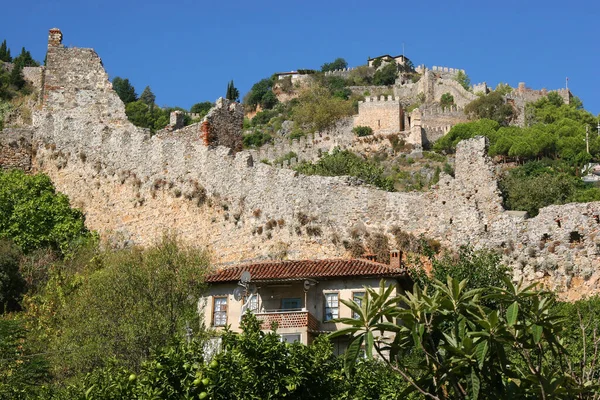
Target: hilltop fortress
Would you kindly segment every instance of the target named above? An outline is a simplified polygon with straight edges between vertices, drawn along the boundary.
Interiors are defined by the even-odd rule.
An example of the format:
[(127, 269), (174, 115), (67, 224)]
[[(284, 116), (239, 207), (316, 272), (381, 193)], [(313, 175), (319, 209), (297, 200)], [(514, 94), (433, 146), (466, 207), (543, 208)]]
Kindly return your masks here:
[(31, 126), (17, 128), (9, 127), (0, 132), (0, 166), (42, 172), (49, 175), (59, 191), (68, 195), (73, 205), (85, 212), (87, 225), (115, 244), (135, 243), (145, 245), (155, 242), (166, 232), (175, 233), (188, 243), (209, 246), (215, 262), (224, 263), (263, 258), (318, 258), (346, 256), (345, 243), (368, 234), (381, 233), (390, 236), (395, 227), (416, 235), (423, 234), (453, 248), (467, 244), (480, 248), (499, 249), (517, 277), (546, 282), (548, 287), (574, 297), (598, 291), (600, 274), (600, 202), (545, 207), (536, 218), (527, 219), (524, 213), (504, 211), (497, 185), (495, 167), (486, 153), (486, 138), (477, 138), (458, 144), (454, 178), (443, 174), (436, 188), (424, 193), (390, 193), (368, 186), (347, 177), (303, 176), (292, 170), (278, 168), (258, 162), (251, 152), (241, 151), (241, 131), (243, 112), (239, 104), (220, 99), (203, 121), (178, 130), (166, 129), (153, 136), (146, 130), (135, 126), (127, 120), (122, 102), (114, 91), (98, 55), (91, 49), (63, 47), (61, 31), (52, 28), (49, 35), (47, 66), (28, 72), (38, 81), (39, 103), (33, 111)]

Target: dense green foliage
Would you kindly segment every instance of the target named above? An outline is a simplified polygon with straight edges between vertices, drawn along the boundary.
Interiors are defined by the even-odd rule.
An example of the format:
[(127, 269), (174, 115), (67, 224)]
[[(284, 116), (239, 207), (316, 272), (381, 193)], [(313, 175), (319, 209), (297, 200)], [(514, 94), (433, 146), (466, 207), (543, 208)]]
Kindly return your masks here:
[(348, 67), (348, 64), (345, 59), (341, 58), (338, 58), (333, 61), (329, 63), (324, 63), (321, 67), (321, 72), (325, 72), (339, 70), (344, 69)]
[(368, 161), (357, 155), (347, 150), (341, 150), (337, 148), (330, 153), (326, 153), (315, 163), (303, 162), (298, 164), (294, 169), (301, 173), (308, 175), (339, 176), (345, 175), (359, 178), (367, 183), (388, 191), (394, 191), (393, 181), (384, 175), (384, 170), (380, 165), (372, 161)]
[[(103, 365), (107, 359), (114, 357), (131, 368), (137, 369), (152, 349), (166, 345), (172, 337), (183, 334), (186, 323), (198, 330), (199, 325), (196, 301), (203, 288), (203, 278), (208, 266), (208, 259), (204, 252), (183, 247), (174, 240), (167, 238), (157, 246), (146, 250), (132, 249), (102, 252), (92, 249), (82, 253), (77, 259), (68, 261), (53, 271), (53, 275), (42, 292), (41, 297), (52, 298), (56, 296), (55, 292), (74, 284), (67, 298), (54, 316), (56, 332), (61, 332), (52, 341), (51, 348), (61, 356), (52, 363), (60, 367), (55, 374), (66, 375), (88, 371)], [(34, 305), (38, 299), (32, 299)]]
[(472, 119), (488, 119), (493, 120), (504, 126), (508, 125), (512, 121), (515, 116), (515, 111), (512, 105), (505, 102), (502, 92), (497, 91), (492, 92), (481, 96), (467, 105), (463, 111)]
[(373, 134), (373, 131), (371, 127), (365, 126), (357, 126), (352, 129), (353, 130), (351, 131), (359, 137), (361, 137), (368, 136)]
[[(423, 290), (416, 284), (412, 293), (392, 297), (393, 286), (385, 287), (383, 280), (378, 291), (368, 287), (360, 305), (352, 301), (343, 300), (359, 317), (339, 319), (349, 326), (329, 336), (352, 335), (345, 359), (345, 369), (350, 375), (363, 343), (367, 358), (372, 358), (375, 353), (387, 362), (390, 368), (404, 378), (410, 385), (405, 393), (416, 392), (435, 399), (520, 398), (544, 398), (571, 399), (582, 393), (591, 393), (594, 387), (581, 385), (573, 375), (564, 370), (569, 355), (559, 339), (564, 327), (556, 310), (554, 297), (546, 292), (537, 292), (532, 286), (514, 285), (506, 278), (504, 288), (489, 287), (467, 290), (467, 282), (448, 277), (446, 283), (437, 281)], [(486, 298), (496, 301), (494, 308), (489, 308), (483, 302)], [(386, 340), (392, 333), (396, 335), (393, 340)]]
[(132, 102), (137, 101), (137, 95), (134, 87), (127, 78), (123, 79), (123, 78), (116, 76), (112, 81), (113, 88), (119, 97), (123, 102), (126, 105)]
[(25, 252), (38, 248), (47, 246), (57, 250), (66, 251), (74, 240), (87, 235), (82, 212), (71, 208), (67, 197), (60, 193), (56, 193), (51, 181), (47, 176), (41, 174), (35, 175), (27, 175), (20, 171), (0, 172), (0, 238), (6, 238), (10, 239)]
[(272, 87), (274, 83), (275, 77), (263, 79), (253, 85), (248, 93), (244, 96), (243, 103), (248, 110), (254, 111), (260, 105), (262, 109), (269, 109), (273, 107), (276, 103), (273, 99)]
[(398, 65), (394, 62), (389, 62), (381, 68), (376, 71), (373, 77), (373, 85), (394, 85), (398, 72)]
[(204, 102), (196, 103), (190, 108), (190, 112), (193, 113), (204, 114), (205, 116), (208, 112), (214, 105), (212, 102), (206, 101)]
[(505, 206), (510, 209), (527, 211), (530, 216), (536, 216), (540, 208), (554, 204), (565, 204), (571, 202), (581, 202), (600, 201), (600, 189), (586, 184), (579, 178), (574, 175), (571, 168), (564, 163), (554, 162), (546, 159), (542, 161), (531, 161), (519, 167), (510, 170), (499, 183), (500, 188), (503, 194)]
[(440, 102), (440, 106), (445, 108), (454, 105), (454, 97), (449, 93), (444, 93), (441, 97)]
[(320, 85), (312, 85), (301, 93), (293, 110), (293, 117), (294, 121), (302, 126), (306, 126), (313, 131), (321, 131), (332, 128), (341, 117), (354, 115), (354, 107), (352, 101), (341, 98), (333, 95), (328, 88)]
[(242, 139), (243, 145), (246, 148), (255, 148), (263, 146), (264, 144), (272, 142), (272, 137), (268, 134), (258, 130), (252, 133), (244, 135)]

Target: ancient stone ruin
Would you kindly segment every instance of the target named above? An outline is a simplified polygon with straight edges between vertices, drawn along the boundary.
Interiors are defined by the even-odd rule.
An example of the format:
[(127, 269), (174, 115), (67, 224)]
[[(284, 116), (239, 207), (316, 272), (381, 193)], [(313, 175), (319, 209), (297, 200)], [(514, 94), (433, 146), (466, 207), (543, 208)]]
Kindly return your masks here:
[(488, 156), (486, 139), (481, 137), (462, 142), (457, 146), (455, 178), (443, 174), (436, 188), (426, 193), (392, 193), (379, 190), (347, 177), (302, 176), (291, 170), (276, 168), (259, 162), (248, 151), (241, 151), (241, 127), (243, 115), (239, 104), (221, 98), (202, 122), (179, 129), (164, 130), (153, 136), (147, 130), (134, 126), (127, 120), (122, 102), (113, 90), (99, 56), (91, 49), (63, 47), (61, 31), (54, 29), (50, 31), (47, 66), (43, 71), (40, 106), (34, 111), (32, 126), (25, 130), (6, 129), (0, 133), (0, 164), (6, 168), (20, 168), (47, 173), (58, 189), (68, 195), (73, 205), (82, 209), (86, 216), (87, 225), (109, 240), (145, 245), (160, 239), (165, 231), (178, 234), (184, 241), (210, 247), (215, 262), (225, 263), (258, 258), (285, 257), (293, 259), (344, 256), (344, 244), (365, 232), (390, 235), (395, 228), (436, 239), (446, 246), (470, 245), (503, 251), (505, 261), (514, 268), (515, 276), (544, 282), (553, 289), (580, 295), (599, 290), (600, 202), (545, 207), (535, 219), (503, 209), (496, 178), (496, 168)]

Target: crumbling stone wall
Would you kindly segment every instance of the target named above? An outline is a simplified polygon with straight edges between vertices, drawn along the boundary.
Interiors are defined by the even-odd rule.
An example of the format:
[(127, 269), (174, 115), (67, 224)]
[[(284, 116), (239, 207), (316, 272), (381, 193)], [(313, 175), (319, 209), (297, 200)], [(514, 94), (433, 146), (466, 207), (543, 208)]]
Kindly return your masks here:
[[(215, 137), (209, 128), (208, 134), (198, 124), (152, 136), (123, 119), (123, 105), (111, 89), (98, 57), (91, 50), (56, 48), (46, 68), (50, 83), (43, 108), (34, 113), (35, 168), (49, 174), (58, 189), (67, 194), (75, 205), (83, 209), (89, 228), (98, 230), (105, 237), (147, 245), (160, 239), (165, 231), (175, 233), (188, 242), (207, 245), (212, 249), (214, 261), (224, 263), (263, 257), (313, 258), (345, 255), (343, 244), (359, 232), (379, 232), (390, 235), (396, 226), (415, 235), (423, 234), (451, 247), (469, 244), (479, 248), (499, 249), (517, 274), (531, 280), (540, 280), (577, 295), (597, 291), (600, 287), (599, 226), (600, 202), (543, 208), (537, 217), (529, 219), (503, 210), (497, 185), (495, 166), (486, 154), (487, 141), (481, 137), (462, 142), (457, 147), (455, 177), (442, 174), (437, 188), (425, 193), (396, 193), (384, 192), (347, 177), (302, 176), (291, 170), (272, 167), (256, 161), (248, 151), (232, 153), (230, 148), (203, 141)], [(236, 111), (223, 101), (222, 106), (213, 115), (225, 115), (222, 126), (214, 118), (212, 127), (225, 129), (225, 134), (216, 133), (217, 143), (222, 144), (221, 137), (233, 140)]]
[(6, 128), (0, 132), (0, 169), (18, 169), (28, 171), (31, 169), (32, 150), (32, 137), (33, 133), (31, 129), (27, 128)]
[(201, 138), (206, 146), (212, 147), (221, 146), (227, 147), (237, 152), (242, 150), (242, 143), (241, 130), (243, 125), (244, 113), (242, 105), (223, 98), (219, 98), (216, 103), (215, 107), (212, 108), (201, 123)]

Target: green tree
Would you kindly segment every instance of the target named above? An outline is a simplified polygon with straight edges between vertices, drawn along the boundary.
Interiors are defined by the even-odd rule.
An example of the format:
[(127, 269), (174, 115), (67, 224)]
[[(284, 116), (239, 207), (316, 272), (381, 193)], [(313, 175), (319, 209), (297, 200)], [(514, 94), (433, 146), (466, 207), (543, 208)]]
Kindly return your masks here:
[[(342, 300), (359, 317), (338, 319), (349, 326), (330, 335), (330, 338), (350, 334), (350, 342), (345, 358), (345, 370), (350, 374), (363, 344), (367, 358), (371, 358), (376, 353), (411, 386), (404, 392), (415, 392), (432, 399), (476, 399), (482, 397), (495, 399), (516, 398), (551, 398), (570, 399), (582, 392), (589, 392), (592, 388), (581, 385), (561, 367), (567, 360), (567, 353), (559, 339), (564, 327), (553, 308), (555, 301), (551, 293), (535, 291), (533, 286), (514, 285), (509, 279), (505, 279), (505, 288), (489, 287), (467, 290), (467, 281), (461, 281), (448, 277), (446, 285), (438, 280), (423, 290), (417, 285), (405, 296), (392, 296), (392, 286), (386, 287), (382, 283), (378, 291), (368, 287), (360, 305), (352, 301)], [(487, 308), (480, 300), (492, 297), (497, 303), (497, 309)], [(416, 362), (410, 355), (416, 353), (420, 355)], [(385, 339), (393, 334), (395, 339)]]
[(197, 309), (197, 299), (203, 289), (203, 278), (209, 266), (208, 256), (204, 251), (183, 246), (174, 239), (166, 237), (155, 247), (144, 249), (133, 248), (113, 251), (108, 250), (85, 253), (73, 260), (69, 260), (59, 269), (55, 271), (41, 297), (52, 303), (59, 293), (67, 297), (57, 303), (63, 305), (56, 310), (54, 331), (56, 336), (49, 342), (55, 356), (51, 358), (57, 374), (65, 375), (90, 371), (105, 364), (112, 356), (131, 369), (138, 369), (143, 361), (149, 358), (151, 350), (167, 345), (172, 338), (183, 335), (186, 323), (198, 332), (200, 325)]
[(124, 79), (117, 76), (112, 81), (113, 88), (119, 97), (123, 102), (126, 105), (132, 102), (137, 101), (137, 95), (134, 87), (127, 78)]
[(12, 56), (11, 58), (10, 50), (7, 46), (6, 39), (5, 39), (0, 46), (0, 61), (9, 62), (13, 61), (12, 60)]
[(276, 106), (279, 101), (276, 96), (271, 89), (265, 93), (261, 99), (260, 104), (262, 109), (265, 110), (271, 109)]
[(376, 71), (373, 77), (373, 85), (394, 85), (398, 72), (398, 68), (396, 62), (389, 62), (381, 68)]
[(228, 83), (226, 95), (226, 99), (233, 101), (239, 101), (239, 91), (234, 85), (233, 79)]
[(256, 108), (261, 102), (263, 98), (271, 89), (274, 81), (273, 77), (263, 79), (253, 85), (248, 93), (244, 97), (243, 102), (246, 107), (251, 110), (255, 110)]
[(15, 63), (10, 73), (9, 80), (10, 85), (16, 90), (20, 90), (24, 87), (26, 83), (23, 74), (23, 63)]
[(449, 93), (444, 93), (441, 97), (440, 102), (440, 106), (445, 108), (454, 105), (454, 97)]
[(337, 58), (332, 62), (328, 63), (324, 63), (321, 67), (321, 72), (325, 72), (338, 70), (347, 68), (348, 64), (345, 59), (341, 58)]
[(466, 106), (464, 112), (472, 119), (479, 119), (484, 118), (496, 121), (502, 125), (507, 125), (515, 118), (515, 111), (512, 105), (508, 104), (500, 92), (495, 91), (485, 95), (484, 95), (473, 101)]
[(149, 86), (146, 86), (144, 90), (140, 96), (139, 100), (148, 106), (151, 110), (153, 109), (155, 105), (156, 97), (152, 91), (151, 90)]
[(214, 105), (213, 103), (209, 101), (205, 101), (205, 102), (196, 103), (190, 108), (190, 112), (193, 113), (204, 114), (205, 116), (208, 112)]
[(302, 91), (292, 111), (294, 121), (300, 124), (308, 127), (314, 131), (322, 131), (331, 128), (340, 118), (354, 114), (354, 108), (351, 101), (332, 96), (329, 90), (325, 87), (318, 85), (313, 85)]
[(471, 88), (471, 84), (470, 79), (466, 73), (461, 70), (460, 69), (456, 75), (455, 79), (465, 90), (469, 91)]
[(35, 61), (31, 55), (29, 51), (28, 51), (23, 47), (20, 54), (16, 57), (14, 58), (13, 62), (15, 65), (19, 64), (23, 67), (37, 67), (40, 65), (39, 62)]
[(71, 208), (68, 199), (64, 194), (56, 193), (53, 184), (47, 176), (42, 174), (28, 175), (20, 171), (0, 172), (0, 238), (9, 238), (26, 253), (35, 249), (48, 246), (58, 250), (67, 251), (71, 243), (80, 238), (89, 236), (85, 227), (83, 214), (78, 210)]

